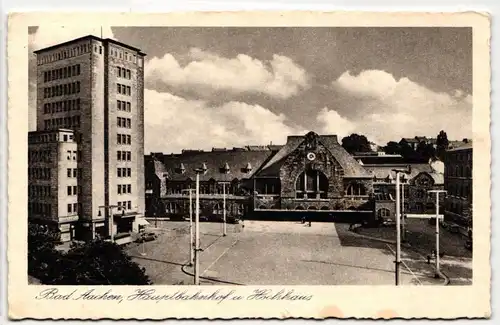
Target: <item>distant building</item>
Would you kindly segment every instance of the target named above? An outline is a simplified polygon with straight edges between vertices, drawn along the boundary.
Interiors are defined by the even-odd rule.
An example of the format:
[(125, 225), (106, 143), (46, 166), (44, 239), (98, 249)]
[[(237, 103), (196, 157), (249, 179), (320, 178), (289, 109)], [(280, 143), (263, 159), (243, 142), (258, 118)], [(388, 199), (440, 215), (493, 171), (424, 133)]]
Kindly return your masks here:
[(435, 138), (428, 138), (424, 136), (416, 136), (413, 138), (402, 138), (401, 142), (402, 141), (408, 143), (413, 150), (416, 150), (419, 144), (423, 142), (423, 143), (428, 144), (432, 144), (434, 148), (437, 148), (437, 139)]
[[(194, 169), (202, 166), (206, 167), (206, 172), (200, 175), (200, 207), (202, 215), (219, 219), (223, 211), (223, 199), (225, 186), (227, 214), (236, 218), (248, 215), (257, 215), (261, 212), (297, 212), (301, 210), (323, 212), (327, 218), (352, 216), (370, 218), (378, 216), (394, 218), (395, 204), (395, 174), (391, 169), (407, 167), (400, 155), (386, 155), (382, 153), (364, 153), (351, 155), (339, 144), (336, 135), (319, 135), (311, 132), (304, 136), (289, 136), (284, 146), (250, 146), (230, 149), (216, 148), (206, 152), (202, 151), (183, 150), (182, 154), (169, 154), (153, 153), (146, 157), (146, 215), (151, 216), (161, 216), (174, 217), (189, 214), (189, 200), (188, 189), (194, 189), (196, 176)], [(411, 175), (404, 177), (407, 212), (423, 213), (434, 208), (434, 200), (427, 195), (427, 189), (443, 188), (443, 176), (427, 164), (413, 164)]]
[[(109, 237), (111, 228), (114, 234), (121, 233), (126, 234), (137, 229), (144, 211), (144, 54), (137, 48), (109, 39), (103, 39), (93, 36), (86, 36), (36, 51), (37, 60), (37, 131), (29, 134), (31, 158), (29, 168), (33, 188), (30, 194), (30, 218), (58, 224), (64, 240), (76, 238), (85, 240), (99, 237)], [(48, 188), (49, 183), (33, 173), (36, 168), (50, 168), (50, 191), (38, 189), (42, 185)], [(46, 151), (44, 158), (51, 161), (40, 161), (39, 150)], [(118, 208), (108, 209), (115, 204)], [(43, 192), (45, 200), (40, 199)]]
[(466, 227), (472, 223), (472, 201), (473, 181), (472, 177), (473, 169), (473, 149), (472, 142), (466, 140), (461, 146), (448, 150), (445, 157), (445, 189), (447, 192), (444, 215), (446, 221), (460, 225), (458, 226)]
[(371, 175), (339, 144), (336, 135), (318, 135), (311, 132), (304, 136), (289, 136), (285, 145), (255, 146), (220, 150), (215, 148), (211, 151), (176, 155), (153, 154), (146, 157), (146, 170), (147, 214), (171, 216), (182, 214), (187, 215), (189, 210), (188, 195), (185, 189), (194, 189), (196, 176), (194, 169), (202, 166), (206, 167), (206, 172), (200, 175), (200, 207), (202, 215), (207, 216), (219, 217), (222, 213), (224, 186), (226, 193), (228, 215), (238, 217), (254, 212), (307, 210), (337, 213), (348, 211), (373, 215), (373, 203), (371, 199), (373, 192)]

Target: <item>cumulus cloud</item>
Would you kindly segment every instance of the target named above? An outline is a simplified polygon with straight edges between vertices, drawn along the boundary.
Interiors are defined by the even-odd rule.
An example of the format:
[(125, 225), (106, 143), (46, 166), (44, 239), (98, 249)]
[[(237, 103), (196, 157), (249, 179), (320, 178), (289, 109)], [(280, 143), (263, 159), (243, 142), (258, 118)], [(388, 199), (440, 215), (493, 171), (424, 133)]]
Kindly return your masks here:
[(177, 87), (187, 86), (204, 93), (209, 89), (217, 91), (228, 91), (236, 93), (250, 92), (255, 93), (263, 93), (278, 98), (288, 98), (309, 87), (309, 81), (306, 71), (287, 57), (274, 54), (270, 62), (263, 62), (244, 54), (239, 54), (233, 58), (227, 58), (193, 47), (188, 53), (187, 64), (183, 65), (170, 53), (165, 54), (162, 58), (154, 57), (146, 64), (145, 75), (146, 79), (153, 84), (159, 82), (170, 86)]
[(331, 110), (325, 107), (319, 111), (316, 118), (319, 127), (318, 132), (325, 134), (335, 134), (340, 138), (347, 136), (356, 131), (356, 126), (353, 122), (342, 116), (335, 110)]
[[(101, 36), (101, 27), (83, 26), (74, 25), (70, 26), (63, 26), (55, 24), (51, 25), (47, 25), (39, 26), (36, 32), (30, 35), (29, 44), (32, 50), (36, 50), (81, 37), (88, 35)], [(110, 27), (102, 27), (102, 36), (105, 38), (114, 38), (113, 33)]]
[(390, 74), (384, 71), (376, 70), (368, 70), (354, 76), (348, 71), (341, 75), (337, 80), (333, 82), (333, 86), (352, 97), (353, 109), (360, 109), (364, 114), (352, 121), (355, 130), (382, 144), (392, 140), (398, 140), (402, 137), (411, 137), (417, 135), (436, 136), (441, 129), (446, 131), (450, 139), (460, 139), (472, 136), (472, 96), (465, 94), (462, 90), (457, 90), (452, 94), (441, 92), (436, 92), (407, 78), (396, 79)]
[(305, 130), (298, 127), (289, 126), (284, 114), (276, 114), (261, 106), (232, 101), (218, 106), (211, 106), (200, 100), (189, 100), (170, 94), (147, 89), (145, 93), (145, 151), (179, 152), (183, 149), (189, 148), (196, 149), (209, 149), (213, 147), (229, 147), (256, 144), (263, 145), (272, 142), (276, 144), (285, 144), (286, 136), (292, 134), (305, 134)]

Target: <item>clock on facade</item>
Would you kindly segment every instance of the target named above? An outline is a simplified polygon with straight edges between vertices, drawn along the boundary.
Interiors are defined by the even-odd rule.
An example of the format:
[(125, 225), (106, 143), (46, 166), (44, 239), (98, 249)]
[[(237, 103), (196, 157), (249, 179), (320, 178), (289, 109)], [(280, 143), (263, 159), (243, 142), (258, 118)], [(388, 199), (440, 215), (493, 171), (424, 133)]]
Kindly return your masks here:
[(307, 159), (311, 161), (313, 161), (316, 157), (315, 153), (311, 152), (310, 151), (307, 155)]

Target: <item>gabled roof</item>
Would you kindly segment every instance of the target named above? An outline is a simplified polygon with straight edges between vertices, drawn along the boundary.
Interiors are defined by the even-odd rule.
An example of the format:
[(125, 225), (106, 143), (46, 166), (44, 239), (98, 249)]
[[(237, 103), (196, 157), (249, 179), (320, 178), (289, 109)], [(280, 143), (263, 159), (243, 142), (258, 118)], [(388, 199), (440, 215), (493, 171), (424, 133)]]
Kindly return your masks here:
[[(197, 172), (193, 171), (205, 164), (207, 169), (205, 173), (200, 175), (200, 181), (208, 181), (212, 179), (216, 181), (225, 181), (230, 182), (234, 179), (248, 179), (257, 171), (259, 167), (267, 161), (274, 153), (270, 150), (256, 150), (248, 151), (229, 150), (225, 151), (218, 151), (191, 153), (187, 155), (173, 155), (163, 156), (163, 160), (158, 167), (168, 174), (168, 179), (175, 181), (185, 181), (190, 180), (195, 181)], [(225, 171), (226, 163), (230, 170), (226, 173)], [(253, 169), (247, 170), (249, 164)], [(182, 163), (184, 170), (183, 172), (180, 167)]]
[[(371, 177), (359, 162), (358, 162), (338, 143), (336, 135), (318, 135), (318, 142), (322, 143), (343, 168), (344, 172), (344, 177)], [(289, 136), (287, 139), (287, 143), (270, 159), (262, 169), (263, 173), (267, 175), (266, 171), (277, 172), (279, 169), (279, 163), (299, 147), (301, 143), (305, 140), (305, 136)]]
[[(375, 177), (379, 179), (383, 179), (389, 177), (389, 174), (395, 180), (396, 174), (392, 169), (405, 169), (408, 164), (388, 164), (386, 165), (376, 165), (364, 166), (365, 169), (370, 173), (372, 177)], [(432, 173), (433, 171), (429, 164), (411, 164), (411, 173), (408, 175), (404, 174), (406, 179), (411, 179), (413, 178), (422, 172)]]

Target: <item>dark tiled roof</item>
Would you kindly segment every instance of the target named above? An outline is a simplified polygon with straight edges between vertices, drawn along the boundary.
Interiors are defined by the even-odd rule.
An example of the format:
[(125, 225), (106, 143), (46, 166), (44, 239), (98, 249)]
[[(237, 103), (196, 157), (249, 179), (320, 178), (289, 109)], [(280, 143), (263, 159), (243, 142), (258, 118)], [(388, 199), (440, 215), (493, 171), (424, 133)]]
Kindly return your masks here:
[(344, 171), (344, 177), (371, 177), (371, 176), (364, 167), (355, 160), (338, 142), (336, 136), (320, 136), (319, 141), (324, 144), (331, 153), (339, 163), (342, 167)]
[(473, 147), (473, 145), (472, 140), (470, 141), (461, 145), (448, 150), (446, 150), (450, 152), (456, 151), (472, 149)]
[[(333, 135), (320, 135), (317, 140), (326, 147), (344, 169), (344, 177), (372, 177), (338, 142), (337, 137)], [(305, 140), (305, 136), (289, 136), (286, 145), (281, 148), (263, 168), (263, 174), (269, 174), (276, 173), (279, 167), (279, 163), (295, 150), (298, 148), (301, 143)]]
[[(393, 165), (378, 165), (364, 166), (367, 171), (374, 177), (379, 179), (383, 179), (389, 177), (389, 174), (395, 180), (396, 174), (392, 169), (406, 169), (406, 165), (396, 164), (398, 165)], [(411, 171), (410, 175), (405, 175), (405, 178), (409, 179), (413, 178), (422, 172), (425, 172), (430, 174), (434, 172), (429, 164), (411, 164)]]
[[(240, 180), (250, 178), (273, 154), (272, 150), (253, 150), (251, 151), (228, 150), (224, 151), (201, 152), (184, 155), (163, 156), (163, 162), (155, 164), (155, 168), (161, 169), (165, 173), (167, 173), (170, 180), (180, 181), (184, 181), (189, 179), (196, 180), (196, 173), (194, 170), (205, 164), (207, 168), (206, 173), (200, 175), (200, 181), (207, 181), (211, 179), (218, 181), (231, 181), (236, 178)], [(229, 172), (225, 174), (224, 170), (226, 163), (229, 168)], [(251, 166), (251, 170), (246, 169)]]

